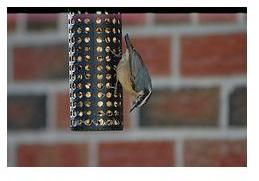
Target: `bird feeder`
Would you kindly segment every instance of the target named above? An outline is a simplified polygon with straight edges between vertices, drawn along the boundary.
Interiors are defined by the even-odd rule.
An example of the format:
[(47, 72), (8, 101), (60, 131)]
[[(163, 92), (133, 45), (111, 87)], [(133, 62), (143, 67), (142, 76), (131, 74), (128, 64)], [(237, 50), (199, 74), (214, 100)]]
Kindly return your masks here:
[(111, 51), (116, 52), (121, 52), (122, 33), (121, 14), (110, 14), (97, 12), (96, 14), (80, 13), (68, 13), (69, 59), (69, 76), (70, 98), (70, 126), (72, 131), (95, 131), (118, 130), (123, 130), (123, 95), (121, 86), (118, 82), (117, 92), (114, 88), (116, 82), (116, 69), (119, 62), (120, 58), (113, 55)]

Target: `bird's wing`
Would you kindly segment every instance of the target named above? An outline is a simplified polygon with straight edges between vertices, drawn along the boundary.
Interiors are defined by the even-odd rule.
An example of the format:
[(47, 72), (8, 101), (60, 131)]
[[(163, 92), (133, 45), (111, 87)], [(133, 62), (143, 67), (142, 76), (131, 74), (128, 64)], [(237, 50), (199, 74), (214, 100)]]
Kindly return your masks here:
[(147, 72), (147, 70), (143, 62), (142, 58), (136, 50), (134, 50), (130, 59), (130, 68), (132, 85), (134, 85), (133, 89), (137, 92), (139, 92), (140, 91), (142, 87), (141, 87), (144, 82), (143, 83), (143, 79), (144, 81), (146, 76), (149, 76)]

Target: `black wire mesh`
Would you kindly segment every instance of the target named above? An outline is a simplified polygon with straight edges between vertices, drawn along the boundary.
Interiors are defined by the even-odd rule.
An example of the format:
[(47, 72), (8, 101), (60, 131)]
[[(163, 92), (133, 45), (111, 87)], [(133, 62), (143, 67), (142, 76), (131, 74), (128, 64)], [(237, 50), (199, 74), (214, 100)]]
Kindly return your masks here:
[(114, 56), (110, 51), (117, 52), (121, 52), (122, 28), (120, 14), (97, 14), (77, 13), (79, 14), (70, 13), (68, 18), (69, 22), (69, 80), (70, 88), (70, 107), (71, 129), (79, 131), (123, 130), (123, 97), (121, 85), (118, 82), (118, 87), (116, 93), (114, 88), (116, 81), (116, 68), (120, 58)]

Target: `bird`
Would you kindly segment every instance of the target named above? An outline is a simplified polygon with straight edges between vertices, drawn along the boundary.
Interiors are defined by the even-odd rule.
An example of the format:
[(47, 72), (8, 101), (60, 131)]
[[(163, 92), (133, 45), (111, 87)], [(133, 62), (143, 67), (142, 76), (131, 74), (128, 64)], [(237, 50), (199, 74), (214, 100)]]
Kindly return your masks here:
[(116, 53), (112, 51), (111, 52), (113, 55), (117, 57), (121, 57), (121, 58), (116, 69), (116, 83), (114, 87), (115, 89), (115, 94), (117, 90), (117, 85), (119, 81), (122, 86), (123, 90), (124, 90), (135, 98), (134, 102), (133, 100), (133, 105), (129, 112), (131, 112), (136, 108), (138, 108), (145, 104), (149, 99), (152, 93), (152, 82), (148, 70), (143, 61), (142, 58), (138, 52), (133, 46), (130, 40), (128, 33), (124, 36), (126, 44), (126, 50), (124, 54), (120, 53)]

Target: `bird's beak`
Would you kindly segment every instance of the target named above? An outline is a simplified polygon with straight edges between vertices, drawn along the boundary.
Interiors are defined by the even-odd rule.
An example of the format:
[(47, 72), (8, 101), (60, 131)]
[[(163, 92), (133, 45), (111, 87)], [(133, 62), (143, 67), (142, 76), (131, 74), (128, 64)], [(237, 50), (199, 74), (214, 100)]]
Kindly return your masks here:
[(134, 105), (130, 110), (129, 112), (131, 113), (136, 107), (136, 105)]

